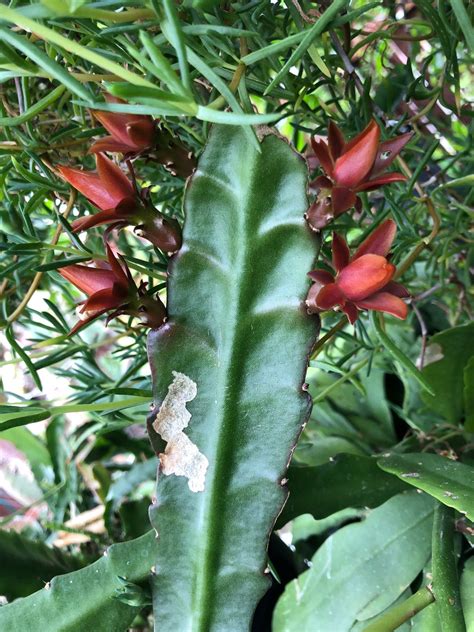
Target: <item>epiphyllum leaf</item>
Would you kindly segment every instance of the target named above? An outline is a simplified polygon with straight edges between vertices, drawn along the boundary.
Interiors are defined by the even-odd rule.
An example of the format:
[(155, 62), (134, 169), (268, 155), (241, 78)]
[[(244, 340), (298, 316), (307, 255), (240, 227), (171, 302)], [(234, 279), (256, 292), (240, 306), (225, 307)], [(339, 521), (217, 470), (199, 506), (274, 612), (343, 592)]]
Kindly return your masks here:
[(313, 230), (320, 230), (336, 217), (352, 207), (360, 208), (360, 201), (356, 193), (363, 191), (369, 191), (390, 183), (407, 180), (403, 174), (396, 172), (381, 175), (384, 170), (388, 168), (412, 136), (410, 132), (380, 143), (380, 129), (373, 119), (366, 128), (352, 140), (346, 143), (340, 129), (331, 121), (329, 125), (327, 141), (311, 138), (311, 145), (326, 176), (320, 176), (312, 183), (312, 187), (320, 189), (320, 193), (307, 212), (307, 220)]
[(123, 266), (115, 256), (111, 248), (107, 245), (107, 252), (108, 262), (96, 262), (96, 267), (80, 265), (65, 266), (59, 270), (60, 274), (79, 289), (87, 294), (88, 298), (83, 302), (80, 312), (84, 315), (84, 319), (79, 321), (71, 330), (71, 334), (75, 333), (81, 328), (105, 313), (111, 312), (109, 319), (124, 314), (139, 316), (145, 325), (154, 328), (158, 327), (163, 323), (166, 313), (165, 308), (159, 298), (153, 299), (145, 293), (145, 286), (136, 287), (128, 269)]
[(396, 271), (396, 267), (386, 259), (396, 234), (396, 226), (393, 220), (388, 219), (375, 229), (359, 247), (351, 259), (349, 257), (349, 250), (343, 237), (337, 234), (333, 234), (332, 251), (333, 266), (336, 272), (335, 277), (325, 270), (315, 270), (308, 273), (315, 283), (310, 289), (306, 301), (309, 311), (316, 312), (333, 308), (339, 306), (346, 314), (350, 322), (354, 323), (358, 317), (358, 309), (369, 309), (389, 313), (403, 320), (407, 315), (407, 306), (401, 299), (409, 295), (403, 286), (392, 281)]
[(165, 252), (174, 252), (181, 247), (181, 230), (179, 224), (175, 219), (166, 217), (155, 209), (149, 203), (145, 204), (136, 191), (132, 183), (117, 165), (103, 154), (99, 153), (96, 156), (97, 171), (90, 172), (59, 165), (58, 170), (62, 177), (100, 209), (98, 213), (75, 220), (72, 225), (75, 232), (87, 230), (96, 226), (107, 224), (120, 228), (129, 225), (135, 226), (140, 235)]
[[(150, 561), (158, 544), (154, 532), (151, 531), (137, 539), (113, 545), (97, 561), (82, 569), (53, 578), (50, 584), (28, 596), (14, 601), (0, 608), (0, 629), (12, 632), (36, 631), (61, 632), (84, 631), (89, 630), (123, 632), (129, 629), (133, 621), (142, 608), (143, 604), (133, 604), (120, 598), (123, 585), (121, 578), (126, 577), (129, 582), (140, 584), (145, 583), (152, 573)], [(30, 567), (35, 559), (30, 554)], [(43, 580), (45, 575), (40, 575), (39, 580)]]
[[(183, 249), (172, 259), (169, 277), (169, 321), (159, 330), (150, 334), (148, 347), (154, 382), (154, 402), (163, 402), (175, 374), (182, 373), (196, 384), (196, 396), (185, 405), (191, 416), (184, 432), (208, 462), (202, 491), (190, 492), (187, 477), (160, 472), (150, 519), (159, 536), (156, 577), (152, 579), (156, 623), (161, 632), (249, 629), (254, 608), (270, 583), (264, 574), (268, 536), (287, 494), (282, 482), (292, 448), (311, 407), (302, 385), (307, 359), (315, 333), (315, 323), (303, 307), (306, 288), (305, 273), (315, 256), (315, 243), (302, 218), (306, 203), (306, 166), (285, 142), (272, 135), (264, 137), (259, 154), (240, 128), (215, 127), (185, 194), (186, 218)], [(156, 452), (164, 453), (164, 442), (149, 428)], [(174, 452), (184, 464), (186, 452)]]

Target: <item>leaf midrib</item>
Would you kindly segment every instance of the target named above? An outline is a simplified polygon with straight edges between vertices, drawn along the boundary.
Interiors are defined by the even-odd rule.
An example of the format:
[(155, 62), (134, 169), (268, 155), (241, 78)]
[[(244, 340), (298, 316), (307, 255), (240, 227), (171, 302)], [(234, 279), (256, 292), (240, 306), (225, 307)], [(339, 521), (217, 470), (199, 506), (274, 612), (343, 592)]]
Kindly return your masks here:
[[(223, 540), (215, 541), (219, 519), (218, 500), (222, 497), (228, 482), (228, 472), (225, 466), (225, 455), (234, 443), (234, 433), (225, 432), (229, 421), (229, 402), (235, 402), (234, 392), (236, 387), (232, 385), (234, 374), (232, 370), (234, 354), (238, 352), (238, 340), (241, 334), (239, 327), (239, 314), (244, 313), (240, 308), (246, 297), (244, 297), (246, 286), (245, 279), (248, 272), (248, 230), (250, 195), (254, 188), (256, 152), (252, 151), (252, 160), (245, 160), (245, 175), (239, 176), (252, 184), (240, 188), (247, 193), (238, 195), (240, 227), (239, 234), (239, 245), (236, 262), (233, 262), (232, 271), (228, 278), (232, 280), (232, 298), (226, 320), (226, 335), (219, 350), (223, 350), (218, 375), (222, 376), (218, 383), (217, 396), (217, 417), (219, 422), (217, 428), (214, 455), (216, 462), (213, 479), (207, 482), (209, 491), (203, 504), (203, 531), (205, 535), (205, 546), (200, 549), (200, 560), (196, 562), (201, 571), (197, 576), (195, 597), (192, 612), (197, 614), (196, 632), (207, 632), (210, 628), (210, 617), (212, 610), (212, 599), (213, 591), (210, 587), (216, 582), (216, 564), (220, 555)], [(234, 196), (236, 191), (232, 189)]]

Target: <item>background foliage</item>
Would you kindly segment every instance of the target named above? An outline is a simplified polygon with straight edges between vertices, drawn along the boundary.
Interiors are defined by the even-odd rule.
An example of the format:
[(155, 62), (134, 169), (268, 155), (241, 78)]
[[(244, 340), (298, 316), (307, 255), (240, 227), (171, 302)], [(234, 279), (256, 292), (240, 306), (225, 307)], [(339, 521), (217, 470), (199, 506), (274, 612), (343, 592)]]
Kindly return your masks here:
[[(182, 3), (48, 0), (0, 6), (0, 219), (1, 371), (3, 391), (0, 411), (2, 527), (20, 531), (16, 536), (0, 531), (1, 589), (9, 599), (29, 594), (57, 575), (97, 560), (109, 544), (137, 538), (149, 530), (148, 511), (156, 465), (143, 425), (152, 398), (144, 331), (134, 319), (120, 318), (106, 329), (100, 321), (68, 339), (79, 294), (56, 272), (62, 265), (103, 257), (100, 228), (79, 237), (71, 232), (69, 221), (93, 209), (82, 196), (76, 197), (55, 170), (58, 164), (95, 166), (87, 148), (103, 131), (90, 114), (90, 107), (107, 108), (102, 96), (106, 90), (129, 101), (118, 109), (151, 114), (196, 158), (201, 154), (212, 122), (244, 124), (248, 139), (254, 138), (250, 123), (272, 123), (316, 169), (308, 148), (310, 134), (324, 134), (331, 117), (349, 138), (362, 130), (373, 115), (389, 136), (410, 130), (416, 133), (396, 165), (409, 179), (364, 196), (361, 214), (343, 214), (332, 226), (357, 245), (373, 225), (391, 215), (399, 228), (393, 258), (413, 296), (408, 320), (360, 318), (353, 329), (332, 312), (323, 316), (321, 338), (306, 377), (316, 406), (295, 451), (289, 475), (290, 500), (277, 526), (293, 523), (271, 536), (269, 554), (274, 584), (256, 612), (255, 630), (274, 630), (328, 630), (324, 616), (336, 630), (387, 629), (387, 609), (414, 596), (427, 606), (425, 585), (438, 582), (457, 603), (456, 615), (435, 603), (426, 607), (402, 629), (461, 630), (458, 574), (466, 627), (473, 630), (473, 565), (474, 372), (472, 270), (472, 169), (468, 70), (474, 37), (463, 1), (369, 2), (342, 0), (322, 3), (256, 0), (241, 3), (188, 0)], [(153, 203), (165, 214), (184, 220), (182, 205), (185, 178), (176, 173), (177, 149), (161, 147), (156, 156), (134, 161), (141, 183), (150, 185)], [(132, 272), (165, 300), (167, 255), (125, 230), (115, 238)], [(146, 576), (137, 560), (132, 582), (108, 591), (124, 606), (122, 625), (149, 626), (152, 619)], [(363, 586), (346, 610), (339, 607), (354, 582)], [(323, 233), (322, 261), (330, 259), (330, 231)], [(456, 520), (443, 542), (439, 542), (439, 524)], [(37, 562), (20, 574), (26, 550)], [(343, 576), (322, 571), (328, 558)], [(315, 595), (328, 595), (318, 613), (314, 611)], [(369, 600), (383, 584), (386, 599)], [(387, 534), (378, 547), (373, 532)], [(128, 555), (119, 547), (117, 567)], [(422, 369), (424, 388), (412, 366)]]

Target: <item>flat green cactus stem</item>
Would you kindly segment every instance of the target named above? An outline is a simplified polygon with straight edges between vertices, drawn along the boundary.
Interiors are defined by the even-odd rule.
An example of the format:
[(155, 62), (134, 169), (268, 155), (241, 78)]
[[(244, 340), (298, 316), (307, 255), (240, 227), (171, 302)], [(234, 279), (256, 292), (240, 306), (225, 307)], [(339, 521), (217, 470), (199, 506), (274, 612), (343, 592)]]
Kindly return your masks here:
[(132, 583), (142, 582), (146, 585), (151, 575), (152, 559), (155, 554), (156, 540), (154, 532), (149, 532), (139, 538), (128, 542), (112, 545), (104, 556), (85, 568), (56, 577), (44, 588), (25, 598), (20, 598), (9, 604), (0, 608), (0, 631), (11, 632), (126, 632), (141, 608), (141, 604), (132, 605), (119, 599), (119, 595), (123, 592), (125, 579)]
[(312, 405), (303, 387), (307, 358), (317, 333), (317, 319), (308, 315), (303, 303), (309, 285), (306, 273), (313, 267), (318, 244), (305, 225), (307, 170), (305, 163), (284, 141), (272, 134), (264, 136), (259, 154), (240, 128), (215, 127), (185, 195), (184, 245), (170, 265), (168, 299), (169, 322), (149, 335), (149, 356), (153, 374), (155, 403), (162, 408), (152, 431), (152, 442), (164, 454), (151, 519), (158, 536), (153, 593), (156, 630), (163, 632), (233, 632), (249, 630), (255, 606), (270, 584), (265, 575), (268, 536), (287, 496), (283, 481), (290, 455)]

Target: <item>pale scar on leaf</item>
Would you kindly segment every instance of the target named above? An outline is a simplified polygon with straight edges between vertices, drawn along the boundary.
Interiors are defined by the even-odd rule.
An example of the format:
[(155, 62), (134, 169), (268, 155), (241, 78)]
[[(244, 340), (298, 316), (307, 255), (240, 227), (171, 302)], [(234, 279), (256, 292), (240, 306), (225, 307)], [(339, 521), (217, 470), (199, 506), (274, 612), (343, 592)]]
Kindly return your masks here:
[(207, 459), (183, 431), (188, 425), (191, 419), (191, 415), (185, 405), (197, 396), (197, 386), (195, 382), (183, 373), (172, 371), (174, 378), (153, 423), (153, 428), (167, 444), (165, 451), (159, 455), (161, 470), (165, 475), (174, 474), (178, 476), (185, 476), (188, 480), (188, 486), (191, 491), (196, 492), (204, 491), (206, 473), (209, 463)]

